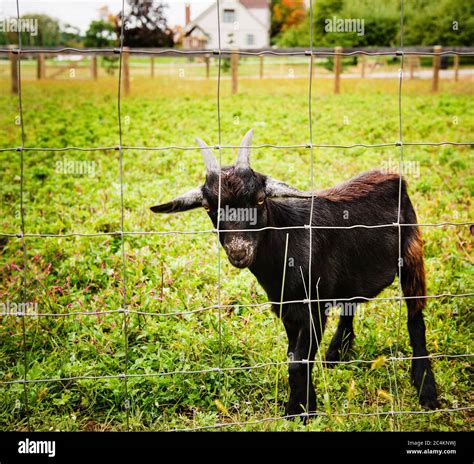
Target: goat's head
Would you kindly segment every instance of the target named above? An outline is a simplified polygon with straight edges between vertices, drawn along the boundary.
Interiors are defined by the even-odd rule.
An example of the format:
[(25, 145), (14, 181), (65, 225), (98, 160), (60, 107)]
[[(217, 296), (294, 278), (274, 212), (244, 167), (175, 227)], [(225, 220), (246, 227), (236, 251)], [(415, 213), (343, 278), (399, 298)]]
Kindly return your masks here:
[(184, 211), (203, 206), (216, 228), (227, 231), (220, 234), (220, 240), (226, 252), (231, 263), (238, 268), (244, 268), (251, 265), (256, 255), (258, 246), (263, 235), (259, 230), (267, 226), (269, 217), (267, 199), (279, 197), (309, 197), (307, 193), (298, 190), (284, 183), (254, 171), (250, 168), (249, 159), (253, 130), (250, 130), (243, 139), (240, 147), (235, 165), (221, 169), (210, 149), (200, 138), (196, 140), (200, 146), (206, 167), (206, 181), (204, 185), (175, 198), (169, 202), (151, 207), (152, 211), (156, 213), (171, 213)]

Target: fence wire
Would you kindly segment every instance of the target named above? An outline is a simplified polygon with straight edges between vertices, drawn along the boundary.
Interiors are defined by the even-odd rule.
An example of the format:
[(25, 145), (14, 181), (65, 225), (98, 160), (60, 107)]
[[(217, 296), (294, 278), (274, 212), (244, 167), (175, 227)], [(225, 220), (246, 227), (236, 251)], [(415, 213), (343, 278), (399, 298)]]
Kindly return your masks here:
[[(59, 54), (63, 53), (78, 54), (95, 54), (100, 55), (121, 54), (150, 55), (148, 56), (171, 55), (194, 55), (199, 56), (203, 55), (226, 56), (236, 53), (242, 56), (263, 56), (267, 55), (276, 56), (304, 56), (323, 57), (346, 56), (351, 57), (359, 55), (372, 56), (400, 56), (405, 55), (426, 56), (430, 57), (447, 55), (470, 56), (474, 55), (472, 51), (460, 51), (455, 47), (450, 50), (438, 51), (429, 51), (424, 49), (414, 50), (404, 50), (394, 49), (367, 51), (369, 50), (337, 51), (333, 49), (322, 50), (306, 49), (301, 49), (293, 51), (271, 50), (262, 50), (256, 51), (225, 49), (219, 46), (218, 49), (210, 50), (204, 49), (196, 50), (164, 49), (142, 49), (124, 50), (121, 48), (88, 48), (61, 47), (53, 48), (29, 47), (23, 51), (28, 54)], [(0, 53), (19, 53), (20, 49), (12, 47), (8, 48), (0, 48)]]
[(373, 297), (356, 296), (348, 298), (326, 299), (319, 298), (313, 299), (270, 301), (256, 303), (234, 304), (217, 304), (183, 311), (167, 312), (152, 312), (140, 311), (126, 308), (126, 309), (121, 308), (116, 310), (66, 312), (64, 313), (40, 313), (29, 311), (9, 311), (1, 312), (0, 316), (37, 317), (67, 317), (81, 315), (100, 317), (101, 315), (117, 313), (123, 313), (159, 317), (179, 317), (209, 311), (220, 308), (223, 309), (258, 308), (275, 305), (292, 304), (326, 303), (343, 302), (350, 302), (391, 301), (404, 301), (417, 299), (465, 298), (474, 297), (474, 292), (472, 293), (444, 293), (436, 295), (409, 296)]
[(180, 370), (152, 373), (126, 373), (107, 375), (87, 375), (71, 376), (43, 379), (24, 379), (5, 381), (0, 381), (0, 385), (27, 384), (89, 380), (112, 379), (139, 378), (145, 378), (162, 377), (180, 375), (193, 375), (200, 374), (248, 371), (273, 367), (287, 366), (291, 364), (313, 365), (318, 364), (336, 364), (341, 365), (364, 364), (372, 364), (376, 362), (382, 362), (387, 363), (409, 361), (421, 359), (453, 359), (474, 357), (474, 354), (435, 354), (431, 355), (414, 357), (409, 356), (393, 357), (383, 358), (383, 361), (379, 358), (371, 360), (357, 359), (342, 361), (311, 360), (305, 359), (296, 361), (288, 361), (261, 363), (251, 366), (220, 367), (203, 369), (185, 370)]
[[(251, 366), (223, 367), (222, 308), (259, 307), (297, 303), (308, 305), (310, 321), (310, 340), (317, 333), (312, 320), (311, 303), (334, 302), (330, 299), (312, 298), (312, 230), (325, 229), (341, 229), (398, 227), (398, 296), (369, 298), (360, 296), (340, 299), (336, 301), (398, 301), (397, 335), (395, 349), (397, 353), (400, 339), (402, 308), (403, 301), (411, 299), (466, 298), (473, 297), (474, 293), (447, 293), (407, 297), (403, 295), (401, 284), (401, 227), (456, 227), (474, 224), (473, 222), (447, 222), (416, 224), (402, 224), (400, 220), (404, 146), (473, 146), (474, 142), (403, 142), (402, 96), (404, 57), (408, 55), (431, 56), (457, 55), (462, 56), (474, 56), (472, 51), (449, 50), (438, 52), (404, 50), (404, 0), (400, 3), (400, 48), (393, 50), (356, 50), (336, 52), (332, 50), (313, 50), (313, 20), (310, 21), (310, 48), (292, 51), (262, 50), (253, 52), (245, 50), (226, 50), (221, 47), (220, 1), (216, 0), (218, 35), (218, 50), (188, 50), (166, 49), (153, 50), (125, 49), (124, 44), (125, 21), (123, 0), (121, 6), (122, 18), (120, 40), (120, 47), (101, 49), (82, 49), (70, 47), (54, 48), (23, 48), (20, 29), (18, 33), (18, 48), (0, 48), (0, 53), (17, 53), (18, 102), (21, 132), (21, 146), (1, 148), (0, 152), (14, 151), (19, 153), (20, 171), (20, 234), (0, 232), (0, 236), (20, 238), (23, 257), (22, 288), (22, 300), (27, 303), (28, 282), (27, 277), (27, 255), (26, 238), (98, 237), (116, 235), (121, 237), (122, 289), (123, 307), (115, 310), (56, 313), (35, 313), (24, 311), (0, 313), (0, 317), (12, 316), (21, 318), (23, 369), (23, 378), (15, 380), (0, 381), (0, 385), (23, 384), (24, 409), (29, 431), (31, 414), (28, 401), (28, 385), (37, 383), (111, 379), (123, 379), (123, 405), (126, 416), (126, 429), (130, 429), (130, 401), (127, 380), (133, 378), (148, 378), (168, 376), (247, 371), (272, 367), (287, 366), (291, 363), (301, 363), (307, 365), (308, 380), (307, 387), (307, 411), (309, 403), (311, 365), (319, 364), (322, 370), (324, 364), (350, 365), (355, 364), (372, 364), (377, 360), (324, 361), (321, 356), (317, 339), (319, 359), (261, 363)], [(306, 299), (274, 302), (270, 301), (250, 304), (221, 304), (221, 279), (220, 234), (233, 231), (220, 229), (218, 220), (217, 229), (188, 231), (125, 231), (123, 152), (127, 150), (149, 151), (180, 150), (199, 150), (197, 146), (172, 145), (159, 147), (133, 146), (123, 146), (121, 110), (122, 61), (125, 53), (143, 55), (200, 55), (212, 53), (218, 57), (217, 104), (218, 144), (210, 147), (219, 152), (219, 165), (222, 166), (222, 150), (242, 147), (237, 145), (222, 145), (221, 116), (221, 87), (222, 57), (236, 53), (243, 56), (309, 56), (308, 116), (309, 120), (309, 143), (288, 145), (268, 144), (252, 145), (251, 149), (275, 148), (279, 149), (298, 148), (309, 149), (310, 159), (311, 210), (308, 224), (285, 227), (264, 227), (247, 231), (309, 229), (309, 255), (308, 290)], [(38, 53), (119, 54), (119, 70), (117, 96), (118, 145), (106, 147), (26, 147), (25, 142), (25, 132), (23, 118), (21, 55)], [(57, 234), (26, 233), (24, 209), (24, 158), (26, 152), (42, 151), (61, 152), (74, 150), (81, 151), (118, 151), (120, 186), (121, 231), (90, 233), (77, 232)], [(395, 142), (372, 144), (360, 143), (348, 145), (313, 143), (312, 87), (313, 83), (313, 58), (319, 56), (333, 57), (338, 56), (399, 56), (400, 60), (398, 102), (399, 140)], [(184, 311), (158, 313), (129, 309), (127, 293), (127, 270), (124, 238), (128, 235), (208, 234), (216, 232), (218, 252), (217, 260), (218, 274), (217, 284), (218, 296), (217, 304)], [(312, 219), (314, 196), (314, 181), (313, 148), (353, 149), (359, 148), (399, 147), (399, 172), (400, 176), (397, 219), (397, 223), (374, 225), (357, 224), (350, 226), (313, 226)], [(87, 375), (41, 379), (28, 379), (28, 356), (25, 317), (38, 317), (100, 316), (108, 314), (121, 314), (125, 359), (122, 373), (114, 375)], [(146, 373), (129, 373), (128, 316), (133, 313), (139, 316), (174, 317), (191, 315), (218, 309), (218, 342), (219, 346), (218, 367), (195, 370), (179, 370), (168, 372)], [(450, 413), (473, 410), (474, 406), (466, 406), (428, 411), (406, 411), (397, 409), (398, 397), (398, 382), (396, 369), (394, 369), (395, 399), (391, 410), (366, 413), (356, 412), (312, 412), (295, 415), (276, 417), (267, 417), (257, 420), (232, 422), (180, 429), (189, 431), (248, 426), (298, 417), (366, 417)], [(392, 364), (417, 359), (457, 359), (474, 357), (472, 353), (440, 354), (415, 357), (393, 356), (384, 358), (384, 362)], [(17, 21), (21, 18), (19, 0), (16, 0)], [(219, 178), (218, 206), (221, 201), (221, 179)], [(313, 3), (309, 2), (310, 19), (313, 17)], [(223, 386), (219, 375), (219, 393)]]
[[(333, 148), (340, 149), (363, 148), (374, 148), (395, 147), (399, 146), (399, 142), (371, 144), (360, 143), (347, 145), (337, 144), (294, 144), (290, 145), (264, 144), (248, 146), (234, 145), (211, 146), (210, 149), (228, 149), (249, 148), (253, 149), (272, 148), (283, 149), (304, 148), (308, 149), (317, 148)], [(76, 147), (72, 146), (64, 147), (30, 147), (22, 146), (20, 147), (12, 147), (0, 148), (0, 152), (13, 151), (21, 152), (27, 151), (63, 152), (68, 151), (109, 151), (118, 150), (119, 146), (97, 147)], [(170, 145), (159, 147), (133, 146), (122, 146), (120, 150), (151, 151), (162, 151), (174, 149), (177, 150), (199, 150), (199, 146), (188, 146)], [(470, 142), (461, 142), (441, 141), (439, 142), (405, 142), (404, 146), (442, 146), (446, 145), (453, 146), (470, 146), (474, 145), (474, 141)]]

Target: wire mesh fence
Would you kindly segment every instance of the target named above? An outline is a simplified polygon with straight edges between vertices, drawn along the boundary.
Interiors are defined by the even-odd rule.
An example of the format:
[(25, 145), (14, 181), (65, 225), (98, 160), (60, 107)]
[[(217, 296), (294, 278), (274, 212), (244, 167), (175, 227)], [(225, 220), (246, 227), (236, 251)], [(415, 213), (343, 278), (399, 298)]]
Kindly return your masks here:
[[(17, 66), (18, 105), (20, 115), (21, 145), (17, 147), (1, 148), (1, 152), (16, 151), (20, 155), (20, 209), (21, 233), (8, 233), (0, 232), (0, 236), (20, 238), (23, 255), (22, 290), (22, 301), (26, 302), (28, 264), (26, 238), (48, 238), (114, 236), (120, 237), (122, 287), (121, 292), (123, 296), (122, 306), (114, 310), (30, 313), (24, 310), (11, 311), (0, 316), (12, 316), (21, 318), (23, 377), (19, 379), (0, 381), (0, 385), (7, 387), (16, 384), (23, 385), (24, 409), (29, 428), (31, 413), (28, 403), (28, 389), (30, 385), (40, 383), (108, 379), (122, 380), (126, 428), (130, 430), (130, 411), (131, 401), (128, 383), (129, 379), (217, 373), (220, 379), (225, 372), (250, 371), (271, 367), (289, 366), (290, 362), (269, 362), (246, 366), (223, 367), (222, 311), (227, 308), (246, 307), (259, 307), (297, 303), (307, 304), (310, 317), (312, 317), (312, 304), (333, 301), (319, 298), (312, 293), (312, 243), (313, 231), (319, 229), (398, 228), (398, 270), (399, 280), (397, 296), (368, 298), (361, 296), (337, 299), (340, 301), (393, 301), (398, 303), (398, 321), (395, 353), (398, 353), (403, 303), (410, 299), (473, 298), (474, 292), (458, 293), (445, 292), (440, 294), (408, 297), (403, 295), (400, 280), (402, 265), (401, 237), (403, 227), (456, 227), (470, 225), (474, 223), (448, 221), (436, 223), (408, 224), (400, 222), (404, 146), (466, 146), (473, 145), (474, 141), (404, 142), (403, 137), (402, 96), (405, 57), (415, 52), (404, 51), (403, 35), (404, 5), (402, 0), (400, 15), (400, 45), (395, 51), (382, 49), (370, 52), (350, 49), (339, 54), (343, 56), (365, 55), (370, 56), (395, 56), (400, 58), (400, 65), (398, 85), (398, 140), (391, 143), (373, 144), (358, 143), (349, 145), (319, 144), (314, 142), (312, 97), (313, 89), (313, 59), (317, 56), (335, 56), (334, 50), (314, 51), (313, 46), (313, 4), (309, 1), (310, 25), (310, 41), (308, 49), (290, 50), (237, 51), (242, 56), (272, 55), (277, 56), (306, 56), (309, 64), (308, 105), (309, 126), (307, 143), (290, 145), (270, 144), (255, 145), (248, 148), (299, 148), (308, 149), (310, 158), (311, 214), (308, 224), (277, 229), (307, 229), (309, 236), (309, 257), (308, 290), (305, 300), (271, 301), (249, 304), (226, 304), (221, 297), (221, 256), (217, 253), (217, 304), (184, 311), (158, 313), (129, 309), (125, 236), (215, 234), (218, 250), (220, 242), (220, 235), (231, 231), (220, 228), (218, 215), (217, 228), (205, 230), (139, 231), (125, 231), (124, 184), (123, 152), (127, 150), (195, 150), (200, 147), (174, 145), (159, 147), (123, 146), (122, 113), (121, 108), (123, 81), (123, 56), (131, 52), (146, 55), (201, 55), (210, 51), (150, 50), (124, 50), (125, 21), (121, 25), (120, 47), (111, 49), (88, 49), (87, 53), (103, 54), (112, 53), (119, 56), (117, 99), (117, 145), (104, 147), (65, 147), (55, 148), (26, 146), (23, 116), (21, 56), (25, 53), (47, 53), (70, 52), (81, 54), (84, 50), (72, 48), (23, 50), (19, 31), (17, 49), (0, 49), (0, 52), (12, 52), (18, 55)], [(59, 152), (72, 150), (83, 151), (107, 151), (114, 150), (118, 152), (120, 181), (120, 230), (111, 232), (50, 234), (46, 233), (27, 233), (25, 228), (24, 189), (25, 153), (39, 151)], [(379, 147), (395, 147), (399, 149), (399, 169), (400, 177), (397, 221), (391, 224), (371, 225), (358, 224), (349, 226), (314, 226), (312, 219), (314, 196), (314, 167), (313, 150), (317, 148), (349, 149), (356, 147), (366, 148)], [(113, 375), (86, 375), (51, 378), (29, 378), (25, 319), (29, 317), (41, 317), (62, 318), (74, 316), (98, 316), (104, 314), (120, 314), (125, 353), (121, 372)], [(129, 358), (128, 335), (129, 316), (133, 314), (160, 318), (192, 315), (209, 311), (218, 311), (218, 365), (204, 369), (171, 371), (150, 373), (129, 373)], [(304, 413), (302, 417), (366, 417), (447, 413), (473, 410), (473, 405), (426, 411), (409, 411), (397, 409), (395, 401), (391, 410), (375, 412), (348, 412), (320, 411)], [(239, 146), (222, 144), (221, 102), (222, 58), (236, 51), (222, 49), (220, 34), (220, 1), (216, 0), (217, 12), (216, 20), (219, 32), (219, 49), (212, 51), (218, 62), (216, 98), (217, 112), (218, 141), (211, 147), (219, 153), (219, 165), (222, 166), (222, 150)], [(398, 398), (396, 362), (425, 358), (436, 359), (470, 359), (474, 354), (468, 352), (457, 354), (439, 354), (419, 357), (395, 356), (386, 357), (383, 361), (393, 366), (394, 376), (394, 397)], [(178, 430), (203, 430), (252, 425), (293, 418), (297, 416), (275, 416), (249, 421), (238, 421), (188, 428)], [(452, 50), (435, 53), (428, 50), (422, 52), (427, 56), (454, 55), (474, 56), (473, 52)], [(319, 349), (319, 359), (309, 360), (293, 361), (307, 365), (309, 374), (311, 364), (323, 366), (329, 362), (323, 360)], [(376, 360), (356, 359), (348, 361), (331, 361), (330, 364), (372, 364)], [(221, 203), (221, 181), (219, 177), (218, 209)], [(20, 19), (20, 1), (16, 0), (17, 18)], [(309, 334), (313, 343), (318, 343), (313, 337), (314, 321)], [(248, 229), (253, 232), (271, 229), (276, 227), (265, 227), (260, 229)], [(122, 17), (126, 3), (122, 0)], [(222, 387), (221, 379), (218, 384), (218, 390)], [(307, 394), (309, 404), (309, 384)]]

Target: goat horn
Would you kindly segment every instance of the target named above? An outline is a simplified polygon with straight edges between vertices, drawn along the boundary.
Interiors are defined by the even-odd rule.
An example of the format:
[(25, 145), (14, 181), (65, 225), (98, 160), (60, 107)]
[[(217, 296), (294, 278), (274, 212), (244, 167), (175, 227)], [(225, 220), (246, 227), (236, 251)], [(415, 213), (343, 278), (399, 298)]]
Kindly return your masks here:
[(197, 142), (201, 150), (205, 165), (207, 174), (218, 173), (220, 169), (216, 159), (212, 153), (211, 150), (205, 142), (199, 138), (196, 138), (196, 142)]
[(250, 147), (252, 142), (253, 134), (253, 129), (250, 129), (246, 134), (242, 140), (238, 153), (237, 160), (235, 166), (238, 169), (248, 169), (250, 165), (249, 161), (250, 151)]

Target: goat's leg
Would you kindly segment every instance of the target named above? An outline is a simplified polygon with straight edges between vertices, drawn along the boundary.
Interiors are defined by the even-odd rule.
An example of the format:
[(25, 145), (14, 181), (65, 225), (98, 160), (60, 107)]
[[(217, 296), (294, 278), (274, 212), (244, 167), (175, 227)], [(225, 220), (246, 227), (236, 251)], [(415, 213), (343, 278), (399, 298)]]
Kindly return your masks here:
[[(413, 359), (411, 372), (412, 380), (418, 392), (420, 404), (429, 409), (435, 409), (439, 407), (435, 382), (434, 375), (431, 368), (431, 364), (428, 358)], [(426, 348), (425, 327), (422, 311), (413, 312), (409, 311), (408, 318), (408, 329), (410, 337), (410, 341), (413, 351), (413, 356), (416, 357), (428, 356), (428, 352)]]
[(408, 310), (408, 328), (410, 339), (410, 343), (413, 350), (413, 357), (424, 357), (421, 359), (413, 359), (411, 372), (412, 380), (418, 392), (419, 400), (421, 405), (429, 409), (435, 409), (439, 407), (435, 381), (431, 366), (426, 347), (425, 326), (423, 315), (423, 310), (426, 305), (426, 288), (421, 236), (419, 230), (417, 229), (409, 241), (404, 254), (404, 265), (401, 272), (401, 283), (404, 295), (407, 297), (418, 297), (416, 298), (408, 298), (406, 302)]
[(294, 359), (296, 347), (299, 331), (298, 326), (294, 322), (284, 318), (283, 319), (284, 326), (287, 334), (288, 340), (288, 346), (287, 355), (290, 361)]
[(290, 353), (289, 373), (290, 397), (286, 407), (286, 415), (297, 415), (306, 412), (310, 413), (316, 411), (316, 395), (312, 381), (313, 361), (321, 340), (322, 332), (318, 319), (314, 317), (314, 328), (309, 315), (307, 307), (302, 309), (307, 313), (304, 316), (298, 319), (299, 328), (294, 351)]
[(355, 337), (353, 326), (353, 319), (354, 315), (341, 315), (337, 329), (335, 334), (326, 353), (326, 367), (334, 367), (333, 361), (339, 361), (342, 355), (348, 351), (351, 348), (353, 340)]
[[(287, 356), (290, 363), (295, 359), (295, 353), (296, 347), (299, 331), (297, 324), (287, 318), (283, 317), (282, 316), (282, 320), (284, 324), (288, 339), (288, 343)], [(285, 404), (284, 402), (281, 404)]]

